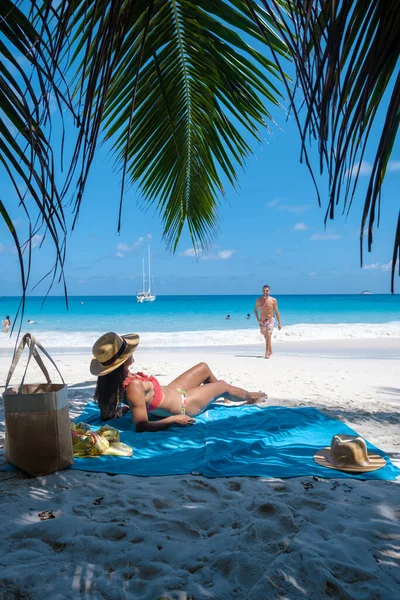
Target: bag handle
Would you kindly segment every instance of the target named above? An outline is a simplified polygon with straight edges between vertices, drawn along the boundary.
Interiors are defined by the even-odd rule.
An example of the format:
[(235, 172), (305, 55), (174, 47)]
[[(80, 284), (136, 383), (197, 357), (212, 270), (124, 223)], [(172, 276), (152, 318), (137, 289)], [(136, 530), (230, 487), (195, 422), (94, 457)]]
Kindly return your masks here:
[(27, 365), (28, 365), (33, 355), (38, 365), (45, 376), (47, 381), (47, 383), (51, 383), (51, 380), (47, 370), (42, 361), (40, 356), (36, 350), (35, 347), (30, 344), (31, 338), (30, 334), (25, 334), (21, 341), (17, 350), (14, 355), (7, 377), (5, 385), (6, 390), (17, 365), (20, 359), (24, 349), (27, 344), (30, 348), (30, 351)]
[(6, 380), (5, 389), (7, 388), (17, 365), (20, 359), (26, 345), (29, 347), (29, 354), (28, 359), (19, 389), (19, 393), (21, 394), (30, 361), (33, 355), (39, 367), (46, 378), (47, 383), (51, 384), (51, 379), (45, 366), (36, 348), (37, 346), (56, 368), (56, 369), (64, 385), (66, 384), (55, 362), (41, 344), (36, 340), (34, 336), (27, 332), (23, 337), (17, 350), (14, 355)]
[[(39, 348), (40, 350), (48, 359), (53, 365), (58, 373), (60, 377), (63, 384), (64, 385), (66, 385), (63, 377), (57, 365), (53, 359), (50, 355), (45, 349), (40, 342), (38, 342), (34, 336), (30, 334), (28, 334), (31, 338), (33, 344)], [(40, 360), (40, 358), (39, 354), (36, 355), (38, 356)], [(51, 384), (51, 379), (50, 382)]]

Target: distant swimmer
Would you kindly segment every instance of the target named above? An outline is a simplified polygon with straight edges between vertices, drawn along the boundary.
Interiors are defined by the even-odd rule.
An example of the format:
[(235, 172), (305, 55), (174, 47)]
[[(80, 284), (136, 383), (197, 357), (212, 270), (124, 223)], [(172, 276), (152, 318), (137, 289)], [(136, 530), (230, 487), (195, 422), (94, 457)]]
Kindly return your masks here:
[(5, 319), (2, 322), (4, 329), (4, 333), (7, 333), (9, 328), (11, 324), (11, 323), (9, 315), (6, 315)]
[(230, 320), (231, 318), (229, 314), (226, 316), (226, 320)]
[(82, 305), (85, 303), (82, 301), (79, 303)]
[[(275, 314), (278, 322), (278, 329), (280, 330), (282, 326), (281, 323), (280, 314), (278, 310), (278, 304), (276, 299), (269, 296), (270, 288), (267, 284), (262, 287), (263, 296), (257, 299), (256, 304), (254, 309), (254, 313), (259, 324), (260, 332), (264, 337), (266, 342), (266, 347), (265, 358), (268, 359), (272, 356), (272, 337), (275, 321), (274, 313)], [(260, 316), (258, 315), (258, 311), (260, 311)]]
[(250, 314), (248, 313), (246, 317), (246, 319), (250, 319)]
[(32, 324), (36, 322), (35, 321), (30, 319), (28, 319), (28, 324)]

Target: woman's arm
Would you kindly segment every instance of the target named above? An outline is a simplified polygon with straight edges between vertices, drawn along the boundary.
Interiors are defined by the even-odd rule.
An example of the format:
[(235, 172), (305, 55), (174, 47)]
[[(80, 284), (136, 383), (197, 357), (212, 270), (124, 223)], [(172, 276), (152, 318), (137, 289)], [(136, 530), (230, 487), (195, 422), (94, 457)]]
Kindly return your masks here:
[(144, 388), (142, 382), (134, 379), (127, 387), (126, 392), (127, 401), (129, 405), (132, 417), (132, 420), (135, 425), (136, 432), (154, 432), (164, 430), (173, 425), (178, 425), (182, 426), (194, 424), (195, 420), (185, 415), (174, 415), (163, 419), (159, 421), (151, 422), (148, 420), (148, 416), (145, 399)]

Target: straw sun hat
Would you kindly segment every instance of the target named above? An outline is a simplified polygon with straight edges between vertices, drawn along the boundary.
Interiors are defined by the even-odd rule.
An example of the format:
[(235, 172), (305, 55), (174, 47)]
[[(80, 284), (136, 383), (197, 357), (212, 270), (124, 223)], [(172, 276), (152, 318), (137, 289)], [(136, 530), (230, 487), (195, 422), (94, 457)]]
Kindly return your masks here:
[(119, 335), (113, 332), (108, 332), (100, 337), (95, 343), (92, 349), (93, 357), (90, 366), (90, 371), (93, 375), (98, 376), (106, 375), (116, 369), (124, 363), (134, 351), (138, 345), (140, 340), (139, 335), (134, 333)]
[(343, 434), (333, 436), (330, 447), (323, 448), (314, 455), (314, 460), (321, 465), (330, 468), (348, 472), (365, 472), (374, 471), (383, 468), (386, 464), (386, 460), (382, 457), (368, 451), (364, 439), (360, 437)]

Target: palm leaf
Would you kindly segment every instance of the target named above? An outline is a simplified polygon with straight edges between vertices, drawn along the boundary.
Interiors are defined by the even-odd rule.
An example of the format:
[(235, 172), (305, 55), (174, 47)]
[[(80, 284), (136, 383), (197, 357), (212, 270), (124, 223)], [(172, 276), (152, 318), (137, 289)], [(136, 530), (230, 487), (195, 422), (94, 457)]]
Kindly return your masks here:
[[(356, 164), (362, 160), (368, 145), (372, 131), (376, 132), (378, 139), (368, 187), (362, 212), (360, 239), (360, 254), (362, 266), (364, 230), (368, 233), (367, 248), (371, 251), (375, 221), (379, 227), (381, 192), (387, 166), (399, 128), (400, 118), (400, 75), (398, 69), (400, 50), (400, 12), (397, 0), (292, 0), (286, 2), (261, 0), (266, 14), (287, 45), (296, 67), (297, 81), (293, 88), (287, 88), (301, 135), (302, 153), (309, 166), (306, 141), (309, 137), (318, 141), (321, 172), (326, 165), (329, 176), (330, 197), (325, 220), (334, 219), (338, 205), (344, 213), (349, 210), (353, 202), (360, 172)], [(400, 241), (400, 218), (395, 237), (391, 288), (394, 292), (394, 276)], [(267, 41), (268, 30), (264, 21), (254, 11), (252, 17)], [(300, 87), (306, 108), (303, 117), (295, 99), (296, 93)], [(377, 118), (378, 110), (387, 105), (386, 117), (381, 125)], [(275, 59), (279, 62), (279, 57), (271, 47)]]
[(22, 300), (21, 309), (23, 314), (25, 295), (29, 280), (31, 256), (31, 238), (40, 231), (51, 239), (55, 250), (55, 260), (52, 272), (54, 277), (63, 277), (63, 267), (65, 255), (65, 238), (66, 228), (62, 200), (55, 184), (53, 153), (46, 124), (50, 117), (49, 96), (51, 92), (57, 103), (64, 102), (64, 98), (54, 83), (54, 75), (57, 70), (52, 60), (50, 51), (45, 39), (43, 21), (39, 18), (35, 27), (33, 18), (26, 15), (11, 0), (3, 0), (0, 4), (0, 23), (2, 35), (0, 43), (0, 163), (14, 186), (19, 202), (26, 214), (29, 226), (28, 239), (22, 242), (15, 229), (10, 216), (10, 209), (0, 202), (0, 213), (15, 243), (21, 270)]
[[(243, 2), (223, 0), (88, 0), (84, 2), (63, 0), (53, 14), (57, 22), (53, 59), (63, 64), (67, 51), (72, 53), (71, 79), (76, 81), (75, 93), (76, 109), (80, 116), (80, 129), (74, 161), (83, 165), (75, 205), (78, 215), (82, 194), (100, 132), (111, 143), (122, 172), (121, 208), (126, 179), (139, 184), (146, 204), (154, 204), (162, 217), (167, 245), (175, 250), (183, 228), (187, 223), (194, 245), (207, 244), (216, 231), (219, 196), (224, 191), (223, 178), (235, 185), (237, 181), (237, 166), (242, 167), (251, 150), (241, 124), (252, 138), (262, 141), (258, 132), (272, 119), (268, 108), (279, 105), (281, 77), (274, 63), (249, 44), (255, 41), (283, 56), (287, 48), (270, 27), (266, 41), (251, 18), (248, 8)], [(258, 3), (251, 1), (252, 10), (258, 11)]]

